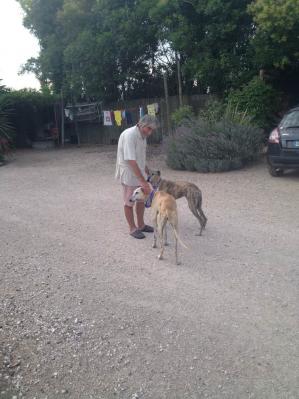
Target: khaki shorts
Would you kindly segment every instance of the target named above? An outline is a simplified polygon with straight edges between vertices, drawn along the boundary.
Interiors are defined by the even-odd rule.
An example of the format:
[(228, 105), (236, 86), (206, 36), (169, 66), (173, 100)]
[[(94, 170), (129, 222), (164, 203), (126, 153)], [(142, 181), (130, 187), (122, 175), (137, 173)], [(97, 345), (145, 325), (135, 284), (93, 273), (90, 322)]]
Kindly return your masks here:
[(140, 186), (130, 186), (123, 184), (122, 185), (123, 189), (123, 193), (124, 205), (131, 207), (135, 206), (134, 205), (134, 202), (130, 202), (130, 199), (133, 194), (134, 190)]

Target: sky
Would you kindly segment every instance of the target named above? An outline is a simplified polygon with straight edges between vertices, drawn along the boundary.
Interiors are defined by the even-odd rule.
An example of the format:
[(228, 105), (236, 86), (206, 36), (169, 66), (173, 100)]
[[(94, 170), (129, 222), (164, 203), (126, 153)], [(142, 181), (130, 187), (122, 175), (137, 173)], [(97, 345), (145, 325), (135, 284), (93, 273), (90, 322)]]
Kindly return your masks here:
[(2, 79), (1, 83), (10, 88), (18, 90), (25, 88), (32, 88), (39, 89), (40, 85), (34, 74), (28, 73), (19, 76), (18, 73), (20, 71), (21, 67), (29, 58), (36, 57), (39, 53), (39, 46), (38, 41), (22, 24), (23, 16), (23, 12), (16, 0), (0, 0), (0, 79)]

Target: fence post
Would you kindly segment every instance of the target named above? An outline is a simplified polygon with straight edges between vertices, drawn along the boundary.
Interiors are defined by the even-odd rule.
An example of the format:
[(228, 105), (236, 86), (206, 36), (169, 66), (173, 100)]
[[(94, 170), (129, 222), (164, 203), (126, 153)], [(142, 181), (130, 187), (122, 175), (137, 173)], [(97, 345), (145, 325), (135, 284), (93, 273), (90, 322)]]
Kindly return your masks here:
[(63, 93), (61, 89), (61, 142), (62, 148), (64, 145), (65, 138), (64, 121), (64, 108)]
[(177, 73), (178, 83), (179, 101), (179, 106), (181, 107), (183, 106), (182, 91), (181, 71), (180, 57), (179, 56), (177, 52), (175, 54), (177, 66)]
[(167, 127), (166, 125), (167, 134), (169, 134), (170, 128), (170, 123), (169, 106), (169, 99), (168, 92), (167, 77), (167, 73), (165, 72), (163, 73), (164, 89), (165, 94), (166, 110), (166, 115)]

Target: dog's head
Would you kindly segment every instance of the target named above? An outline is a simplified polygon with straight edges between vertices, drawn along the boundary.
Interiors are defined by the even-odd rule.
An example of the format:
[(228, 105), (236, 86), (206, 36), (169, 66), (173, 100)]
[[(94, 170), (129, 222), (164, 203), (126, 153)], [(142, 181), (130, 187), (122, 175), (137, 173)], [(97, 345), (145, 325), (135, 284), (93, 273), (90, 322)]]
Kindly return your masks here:
[(145, 201), (145, 195), (143, 189), (141, 187), (137, 187), (139, 188), (135, 189), (131, 197), (130, 198), (130, 202), (143, 201)]
[(154, 187), (158, 185), (161, 179), (161, 174), (159, 170), (149, 170), (148, 179), (147, 179), (151, 184)]

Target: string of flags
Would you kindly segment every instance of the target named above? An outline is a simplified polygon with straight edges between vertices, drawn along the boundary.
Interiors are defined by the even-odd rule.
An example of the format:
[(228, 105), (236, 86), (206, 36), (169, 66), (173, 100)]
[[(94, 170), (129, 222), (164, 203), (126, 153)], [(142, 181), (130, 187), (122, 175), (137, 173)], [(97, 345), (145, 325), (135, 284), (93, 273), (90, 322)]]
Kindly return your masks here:
[[(157, 115), (159, 111), (159, 104), (157, 103), (147, 104), (146, 109), (141, 105), (138, 110), (135, 108), (134, 111), (136, 112), (130, 112), (134, 109), (126, 110), (117, 110), (113, 111), (105, 110), (103, 112), (103, 124), (106, 126), (121, 126), (125, 123), (128, 125), (133, 125), (136, 113), (138, 111), (138, 119), (144, 116), (146, 113), (153, 116)], [(136, 123), (138, 122), (136, 119)]]

